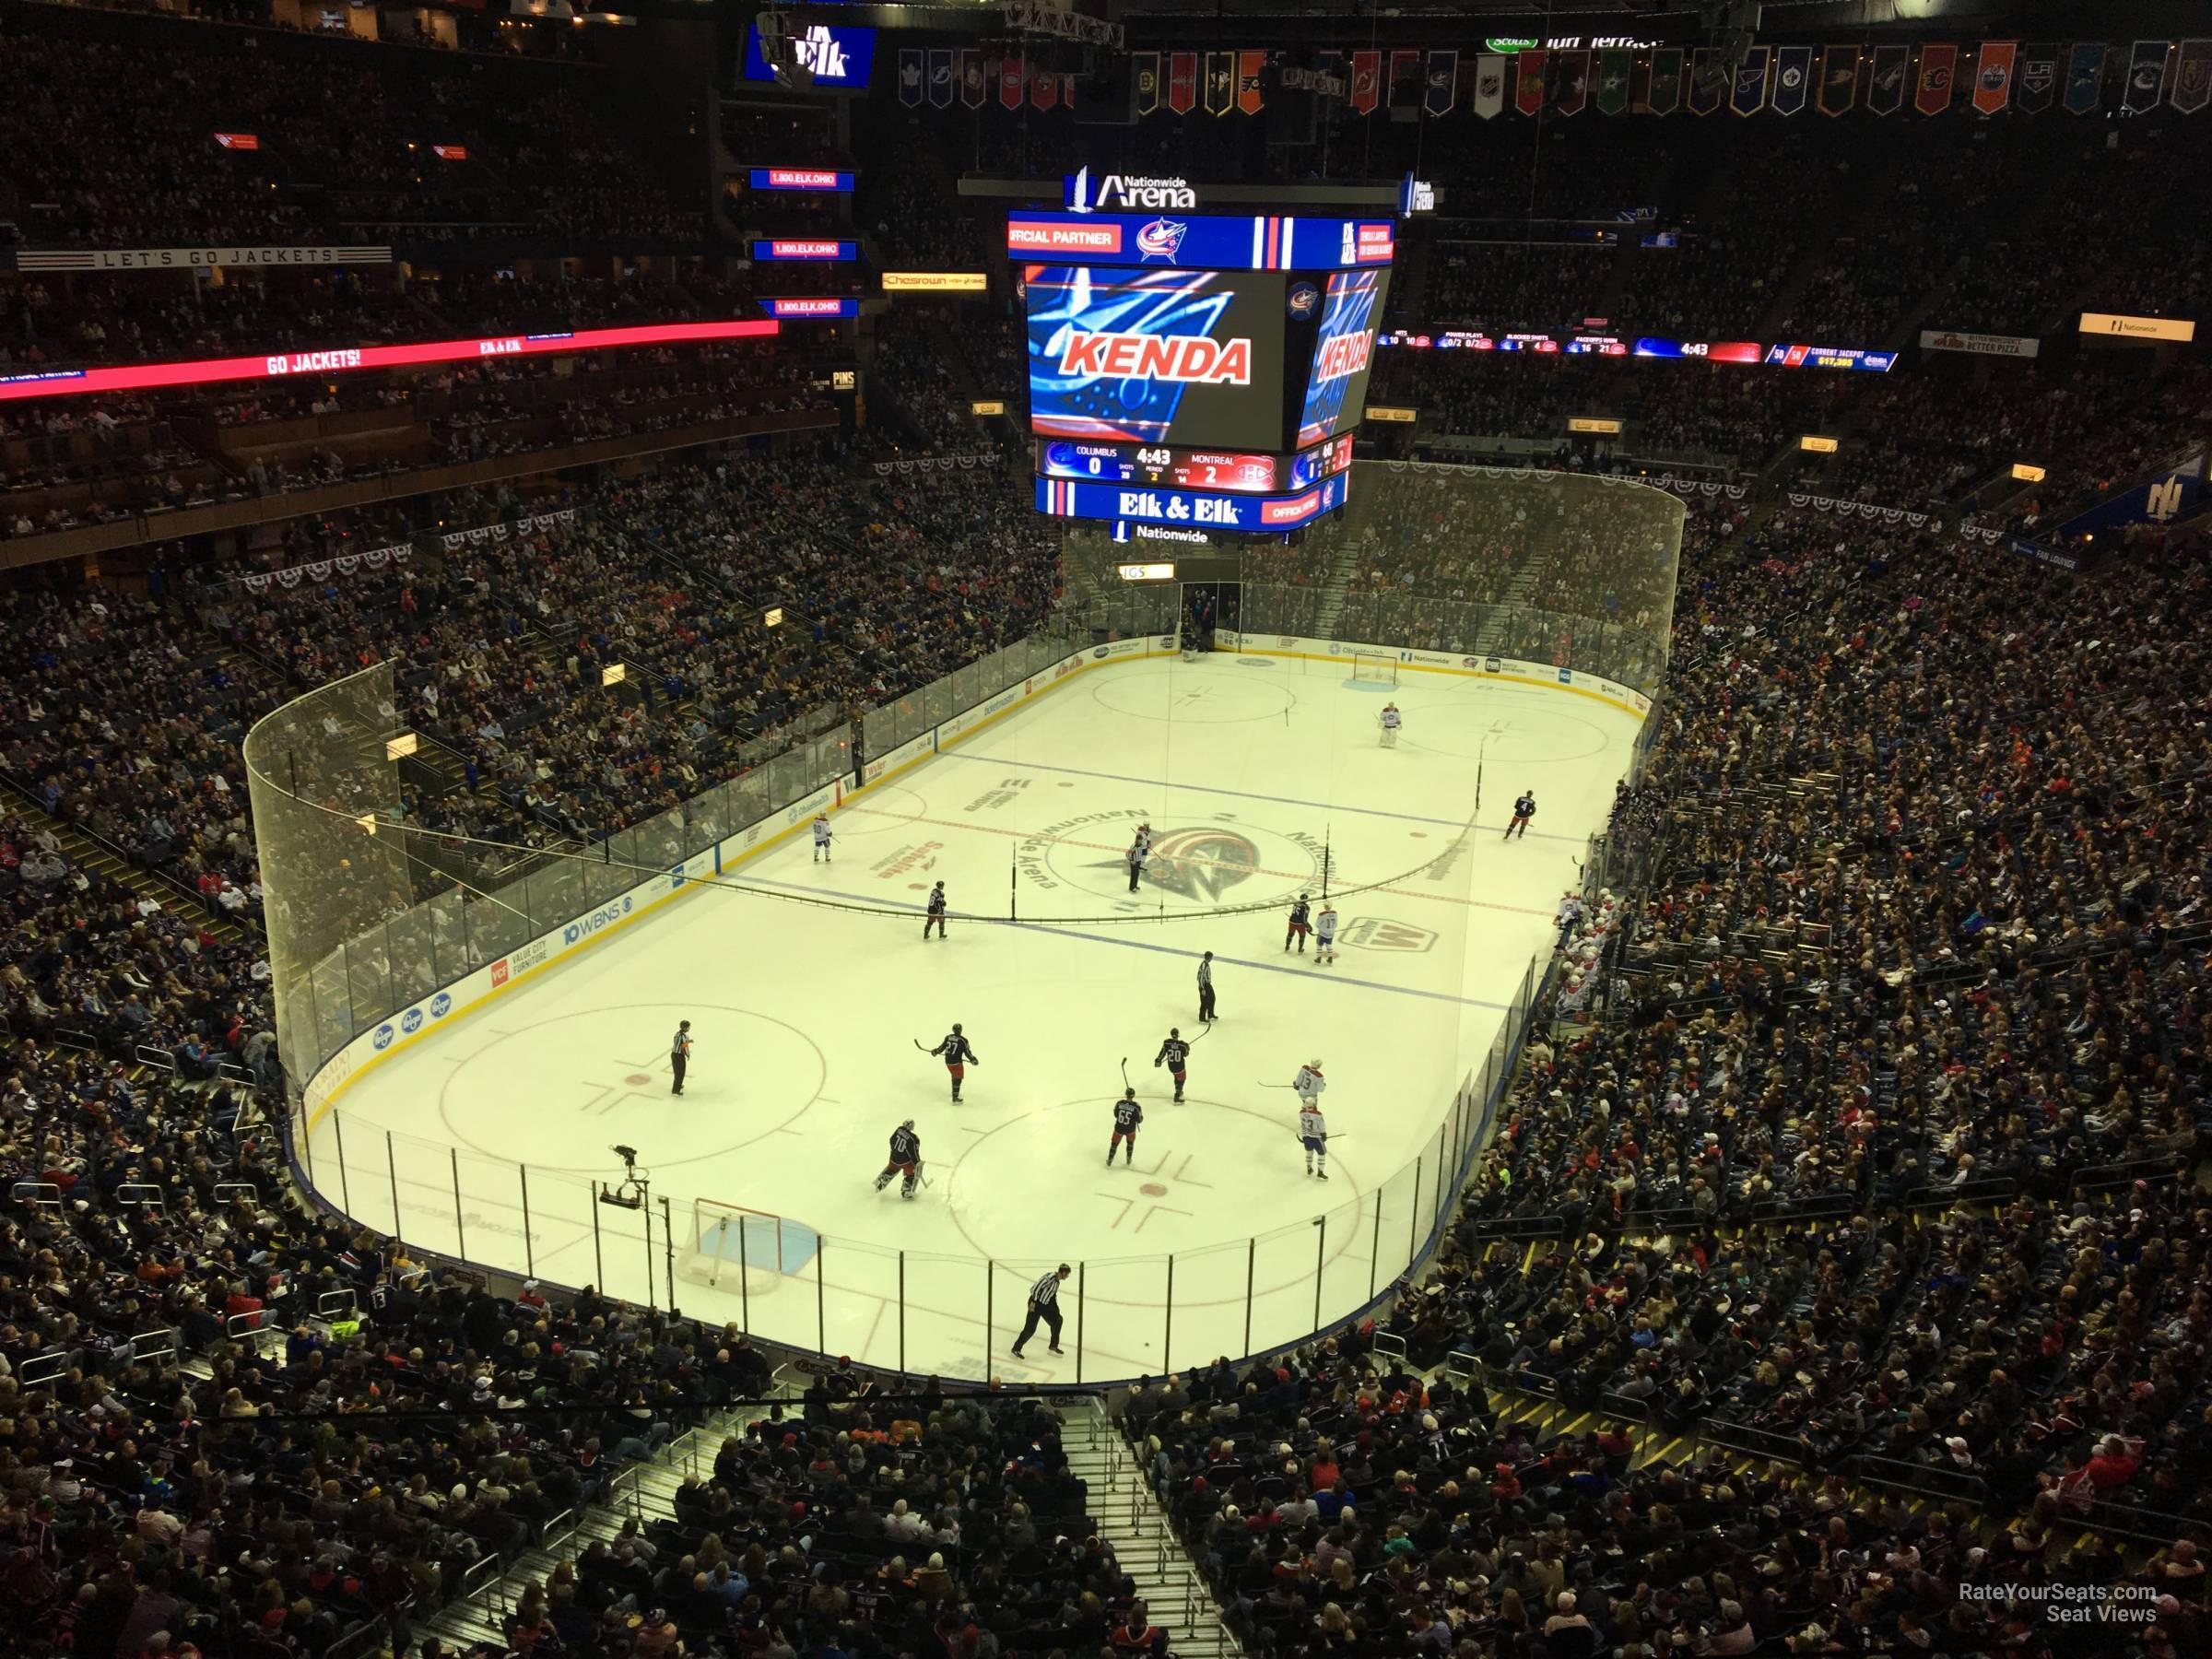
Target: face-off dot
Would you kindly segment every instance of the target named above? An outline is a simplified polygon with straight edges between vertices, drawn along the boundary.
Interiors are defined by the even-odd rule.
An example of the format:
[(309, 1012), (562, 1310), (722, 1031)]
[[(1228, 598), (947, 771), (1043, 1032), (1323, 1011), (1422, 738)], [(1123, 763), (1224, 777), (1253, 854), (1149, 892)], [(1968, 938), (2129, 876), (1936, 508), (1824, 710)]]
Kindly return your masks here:
[(631, 1085), (640, 1085), (652, 1081), (648, 1074), (632, 1072), (627, 1076), (626, 1082)]
[(1168, 1189), (1165, 1185), (1154, 1182), (1147, 1182), (1139, 1189), (1142, 1194), (1148, 1197), (1159, 1197), (1166, 1195)]

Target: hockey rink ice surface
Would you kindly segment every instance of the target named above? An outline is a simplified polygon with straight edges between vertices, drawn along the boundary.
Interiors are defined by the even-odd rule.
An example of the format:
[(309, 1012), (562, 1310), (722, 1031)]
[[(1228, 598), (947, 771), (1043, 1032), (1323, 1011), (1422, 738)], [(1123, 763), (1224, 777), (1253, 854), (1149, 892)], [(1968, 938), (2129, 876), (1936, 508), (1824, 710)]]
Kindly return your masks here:
[[(725, 872), (751, 891), (703, 883), (358, 1076), (310, 1131), (315, 1185), (356, 1218), (418, 1246), (636, 1300), (669, 1300), (659, 1199), (670, 1200), (677, 1302), (685, 1313), (871, 1365), (1018, 1382), (1124, 1379), (1292, 1342), (1385, 1290), (1430, 1228), (1454, 1090), (1488, 1051), (1627, 765), (1638, 716), (1559, 688), (1407, 672), (1396, 691), (1350, 683), (1344, 662), (1221, 655), (1108, 664), (1077, 676), (833, 812), (833, 859), (818, 865), (803, 830)], [(1283, 950), (1288, 900), (1320, 888), (1324, 847), (1342, 922), (1335, 966)], [(1329, 1182), (1306, 1176), (1289, 1079), (1308, 1059), (1324, 1063)], [(1063, 1291), (1063, 1357), (1042, 1331), (1012, 1356), (1029, 1284), (1061, 1260), (1083, 1265)], [(650, 1241), (639, 1214), (593, 1203), (591, 1183), (621, 1176), (615, 1143), (634, 1147), (654, 1194)], [(912, 1202), (874, 1187), (892, 1129), (911, 1117), (929, 1181)], [(1146, 1113), (1132, 1166), (1103, 1167), (1124, 1055)], [(959, 1020), (980, 1054), (956, 1106), (932, 1046)], [(1151, 1061), (1171, 1025), (1195, 1040), (1185, 1104)], [(1154, 827), (1155, 860), (1133, 899), (1122, 853), (1140, 820)], [(682, 1018), (697, 1040), (685, 1096), (670, 1095), (669, 1039)], [(953, 907), (948, 939), (923, 942), (921, 903), (940, 878)], [(1219, 1019), (1198, 1026), (1194, 972), (1213, 950)], [(1525, 840), (1501, 841), (1512, 799), (1527, 788), (1539, 806)], [(1406, 721), (1397, 747), (1380, 747), (1375, 715), (1394, 697)]]

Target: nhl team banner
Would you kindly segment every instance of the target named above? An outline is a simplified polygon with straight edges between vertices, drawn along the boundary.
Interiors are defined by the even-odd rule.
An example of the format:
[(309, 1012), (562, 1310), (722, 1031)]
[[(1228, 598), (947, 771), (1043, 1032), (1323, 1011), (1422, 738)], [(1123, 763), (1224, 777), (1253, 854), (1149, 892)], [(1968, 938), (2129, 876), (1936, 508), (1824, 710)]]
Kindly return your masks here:
[(1936, 116), (1947, 109), (1951, 101), (1958, 47), (1953, 43), (1929, 42), (1922, 46), (1919, 71), (1915, 86), (1914, 108), (1924, 116)]
[(1388, 101), (1391, 110), (1418, 111), (1424, 92), (1420, 53), (1413, 50), (1397, 50), (1390, 53)]
[(1263, 82), (1267, 53), (1264, 51), (1241, 51), (1238, 55), (1237, 107), (1241, 113), (1252, 116), (1260, 113), (1264, 107), (1265, 98)]
[(1975, 74), (1971, 101), (1974, 111), (1984, 115), (1993, 115), (2002, 112), (2010, 100), (2018, 42), (2010, 41), (1985, 41), (1981, 45)]
[(1744, 59), (1735, 68), (1730, 93), (1730, 109), (1739, 116), (1749, 116), (1757, 113), (1766, 106), (1769, 71), (1771, 51), (1765, 45), (1755, 45), (1747, 49)]
[(1025, 61), (1020, 55), (1007, 55), (1000, 62), (999, 94), (1001, 106), (1009, 111), (1019, 109), (1024, 101), (1025, 81)]
[(2212, 98), (2212, 38), (2182, 41), (2171, 98), (2171, 106), (2179, 112), (2192, 114), (2202, 112)]
[(1381, 53), (1375, 49), (1356, 50), (1351, 53), (1350, 102), (1362, 116), (1372, 114), (1380, 102)]
[(1677, 112), (1681, 106), (1683, 73), (1683, 50), (1678, 47), (1663, 47), (1653, 51), (1646, 105), (1653, 115), (1662, 116)]
[(963, 49), (959, 55), (961, 103), (970, 110), (979, 110), (984, 105), (986, 99), (986, 77), (982, 53), (977, 49)]
[(2081, 115), (2094, 114), (2101, 108), (2103, 100), (2102, 87), (2107, 49), (2103, 42), (2075, 42), (2068, 56), (2063, 105), (2067, 112)]
[(2164, 79), (2165, 64), (2171, 43), (2166, 41), (2137, 41), (2134, 46), (2121, 108), (2124, 113), (2135, 114), (2151, 112), (2159, 106)]
[(2018, 55), (2016, 80), (2015, 105), (2022, 113), (2041, 113), (2048, 112), (2053, 105), (2058, 79), (2059, 46), (2055, 41), (2026, 44)]
[(929, 54), (928, 99), (931, 106), (941, 109), (949, 108), (954, 99), (953, 53), (949, 50), (932, 50)]
[(1224, 52), (1206, 53), (1204, 96), (1204, 107), (1207, 113), (1218, 117), (1227, 115), (1234, 104), (1234, 53)]
[(1847, 113), (1855, 104), (1858, 76), (1862, 53), (1858, 44), (1831, 44), (1822, 48), (1819, 84), (1817, 105), (1821, 115), (1834, 117)]
[(1156, 112), (1161, 102), (1160, 69), (1161, 62), (1159, 52), (1133, 53), (1135, 107), (1138, 116), (1148, 116)]
[(1910, 48), (1903, 45), (1882, 45), (1876, 48), (1865, 101), (1870, 113), (1879, 116), (1894, 115), (1902, 109)]
[(1429, 53), (1425, 73), (1423, 110), (1431, 116), (1442, 116), (1450, 113), (1456, 101), (1459, 53), (1455, 50), (1436, 50)]
[(1591, 54), (1585, 49), (1571, 49), (1553, 53), (1557, 60), (1554, 80), (1554, 108), (1559, 114), (1571, 116), (1581, 113), (1586, 104)]
[(1688, 111), (1694, 115), (1710, 116), (1720, 109), (1728, 92), (1731, 78), (1725, 63), (1719, 53), (1712, 48), (1697, 48), (1692, 54), (1688, 99)]
[(1487, 120), (1496, 118), (1502, 112), (1507, 66), (1510, 60), (1504, 54), (1482, 53), (1477, 57), (1475, 83), (1470, 108), (1477, 116)]
[(924, 100), (925, 52), (918, 48), (901, 48), (899, 54), (899, 76), (898, 92), (900, 102), (910, 109), (919, 107)]
[(1041, 112), (1058, 107), (1061, 77), (1057, 73), (1039, 70), (1030, 74), (1030, 100), (1033, 107)]
[(1623, 49), (1606, 49), (1597, 53), (1597, 85), (1594, 104), (1600, 114), (1614, 116), (1623, 114), (1628, 107), (1633, 60), (1630, 53)]
[(1173, 52), (1170, 55), (1168, 106), (1174, 114), (1187, 115), (1196, 107), (1198, 55), (1195, 52)]
[(1542, 110), (1545, 95), (1545, 72), (1547, 52), (1542, 49), (1522, 51), (1516, 58), (1517, 79), (1515, 100), (1517, 109), (1524, 115), (1535, 116)]
[(1810, 46), (1789, 46), (1776, 50), (1771, 105), (1777, 115), (1793, 116), (1801, 113), (1806, 104), (1812, 70), (1813, 50)]

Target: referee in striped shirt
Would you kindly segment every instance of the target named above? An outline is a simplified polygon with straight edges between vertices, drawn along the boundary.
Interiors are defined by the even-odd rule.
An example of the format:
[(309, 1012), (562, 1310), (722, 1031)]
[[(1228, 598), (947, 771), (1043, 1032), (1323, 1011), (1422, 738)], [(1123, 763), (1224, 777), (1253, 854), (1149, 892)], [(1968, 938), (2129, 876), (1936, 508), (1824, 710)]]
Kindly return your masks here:
[(1013, 1355), (1020, 1358), (1024, 1345), (1034, 1335), (1041, 1319), (1050, 1327), (1049, 1350), (1055, 1355), (1063, 1353), (1059, 1341), (1063, 1319), (1057, 1305), (1060, 1286), (1072, 1275), (1072, 1268), (1064, 1263), (1055, 1270), (1040, 1277), (1029, 1292), (1026, 1320), (1019, 1335), (1012, 1346)]

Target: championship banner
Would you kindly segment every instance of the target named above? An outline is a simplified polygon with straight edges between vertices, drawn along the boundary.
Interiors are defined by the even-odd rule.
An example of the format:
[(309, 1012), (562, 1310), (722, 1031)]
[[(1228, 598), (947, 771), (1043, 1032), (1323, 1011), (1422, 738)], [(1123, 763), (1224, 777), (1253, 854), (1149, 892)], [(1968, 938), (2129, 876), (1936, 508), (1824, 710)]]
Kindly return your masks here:
[(1790, 46), (1777, 49), (1771, 104), (1776, 113), (1784, 117), (1800, 114), (1806, 104), (1812, 70), (1813, 50), (1810, 46)]
[(1735, 69), (1729, 100), (1731, 111), (1739, 116), (1747, 117), (1757, 113), (1766, 106), (1771, 49), (1764, 45), (1755, 45), (1747, 49), (1743, 60)]
[(1597, 86), (1594, 103), (1599, 113), (1610, 116), (1624, 114), (1628, 107), (1633, 56), (1626, 49), (1606, 49), (1597, 53)]
[(1545, 95), (1545, 69), (1547, 53), (1542, 49), (1522, 51), (1516, 57), (1517, 80), (1515, 97), (1516, 109), (1524, 115), (1535, 116), (1542, 110)]
[(1002, 106), (1008, 111), (1020, 109), (1024, 98), (1025, 61), (1020, 55), (1008, 55), (1002, 60), (999, 81), (999, 96)]
[(1160, 70), (1160, 53), (1157, 52), (1134, 53), (1135, 110), (1138, 116), (1148, 116), (1157, 112), (1161, 101)]
[(1821, 114), (1831, 117), (1840, 116), (1849, 112), (1855, 103), (1861, 49), (1857, 44), (1832, 44), (1821, 48), (1820, 75), (1817, 106)]
[(1714, 49), (1700, 47), (1692, 53), (1687, 106), (1693, 115), (1709, 116), (1720, 109), (1727, 92), (1729, 80), (1726, 65)]
[(1459, 53), (1455, 50), (1434, 50), (1428, 54), (1424, 81), (1423, 110), (1431, 116), (1443, 116), (1451, 113), (1456, 100)]
[(1418, 108), (1422, 96), (1421, 53), (1415, 50), (1396, 50), (1390, 53), (1388, 102), (1392, 110), (1411, 112)]
[(1915, 85), (1914, 106), (1918, 112), (1926, 116), (1938, 115), (1947, 109), (1951, 101), (1958, 48), (1954, 43), (1929, 42), (1922, 46), (1919, 71)]
[(2058, 77), (2059, 45), (2055, 42), (2030, 43), (2019, 53), (2015, 98), (2016, 107), (2023, 113), (2041, 113), (2048, 112), (2053, 104)]
[(1675, 113), (1681, 106), (1683, 70), (1683, 50), (1677, 46), (1654, 49), (1652, 55), (1647, 106), (1653, 115), (1662, 116)]
[(1504, 89), (1508, 60), (1502, 53), (1482, 53), (1477, 56), (1471, 106), (1474, 114), (1486, 120), (1494, 118), (1501, 112), (1504, 101)]
[(2018, 42), (2010, 41), (1985, 41), (1981, 45), (1975, 74), (1971, 101), (1975, 112), (1984, 115), (1993, 115), (2002, 112), (2009, 102)]
[(1061, 76), (1055, 72), (1037, 71), (1030, 75), (1030, 100), (1032, 107), (1041, 112), (1053, 110), (1059, 102)]
[(953, 53), (948, 50), (931, 50), (929, 55), (928, 100), (932, 106), (940, 109), (949, 108), (954, 97)]
[(1885, 116), (1897, 114), (1902, 109), (1910, 48), (1903, 45), (1880, 45), (1875, 49), (1872, 73), (1865, 100), (1867, 109), (1873, 115)]
[(979, 110), (984, 105), (986, 94), (986, 81), (982, 53), (977, 49), (962, 49), (959, 54), (959, 72), (961, 103), (970, 110)]
[(1227, 116), (1234, 103), (1234, 53), (1222, 52), (1206, 53), (1203, 103), (1206, 112), (1217, 117)]
[(2064, 95), (2064, 107), (2067, 112), (2081, 115), (2094, 114), (2101, 108), (2103, 100), (2102, 86), (2107, 51), (2104, 42), (2074, 42), (2068, 56)]
[(1198, 54), (1194, 52), (1174, 52), (1169, 54), (1168, 100), (1171, 112), (1180, 115), (1188, 115), (1196, 105)]
[(1265, 100), (1263, 81), (1267, 53), (1262, 51), (1242, 51), (1238, 56), (1237, 108), (1245, 115), (1253, 115), (1262, 112)]
[(1586, 105), (1591, 55), (1587, 49), (1560, 50), (1553, 54), (1557, 61), (1554, 80), (1554, 110), (1559, 115), (1569, 116), (1580, 113)]
[(2124, 113), (2136, 114), (2154, 111), (2159, 104), (2164, 77), (2165, 64), (2171, 43), (2165, 41), (2137, 41), (2134, 46), (2121, 107)]
[(924, 52), (917, 48), (901, 48), (899, 54), (899, 76), (898, 93), (900, 103), (910, 108), (917, 108), (922, 104), (924, 88)]
[(2178, 112), (2192, 114), (2203, 112), (2212, 95), (2212, 38), (2182, 41), (2171, 99), (2171, 105)]
[(1361, 115), (1371, 115), (1380, 101), (1381, 53), (1374, 49), (1355, 50), (1351, 55), (1350, 102)]

